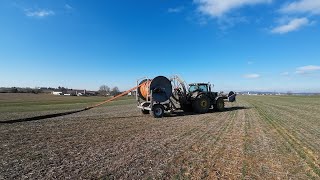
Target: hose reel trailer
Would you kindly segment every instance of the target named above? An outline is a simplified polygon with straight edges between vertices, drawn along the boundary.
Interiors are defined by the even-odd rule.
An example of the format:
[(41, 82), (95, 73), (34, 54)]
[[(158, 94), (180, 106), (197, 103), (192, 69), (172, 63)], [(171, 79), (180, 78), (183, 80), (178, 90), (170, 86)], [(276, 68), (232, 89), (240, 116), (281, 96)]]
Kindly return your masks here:
[(211, 85), (208, 83), (195, 83), (187, 85), (180, 77), (176, 76), (169, 78), (162, 76), (158, 76), (153, 79), (145, 78), (139, 79), (137, 82), (137, 87), (136, 99), (138, 103), (138, 108), (140, 108), (143, 114), (147, 114), (151, 113), (156, 118), (160, 118), (164, 116), (165, 112), (173, 112), (177, 110), (190, 111), (197, 113), (206, 113), (211, 108), (221, 111), (224, 109), (224, 101), (234, 102), (236, 94), (232, 91), (227, 95), (215, 92), (211, 92)]
[(143, 84), (142, 85), (142, 86), (137, 89), (139, 97), (144, 100), (146, 101), (151, 99), (154, 101), (162, 103), (163, 102), (167, 101), (172, 95), (172, 88), (171, 81), (165, 77), (163, 76), (157, 76), (157, 77), (151, 80), (149, 79), (145, 79), (142, 81), (141, 81), (139, 85)]

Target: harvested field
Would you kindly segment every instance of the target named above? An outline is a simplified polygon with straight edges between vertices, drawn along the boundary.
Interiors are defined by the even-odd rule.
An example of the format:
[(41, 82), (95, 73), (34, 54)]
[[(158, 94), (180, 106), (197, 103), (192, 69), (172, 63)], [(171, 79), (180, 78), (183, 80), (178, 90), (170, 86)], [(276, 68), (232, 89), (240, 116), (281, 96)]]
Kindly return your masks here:
[[(95, 178), (118, 179), (146, 179), (150, 178), (161, 179), (245, 179), (320, 179), (320, 115), (320, 97), (278, 96), (239, 96), (237, 103), (226, 103), (227, 110), (223, 112), (212, 112), (200, 115), (179, 113), (167, 116), (161, 119), (155, 119), (148, 115), (142, 115), (136, 107), (134, 99), (126, 98), (109, 105), (74, 114), (41, 120), (8, 124), (0, 123), (0, 179), (64, 179)], [(13, 100), (0, 95), (0, 121), (33, 116), (50, 112), (50, 106), (56, 112), (77, 109), (102, 100), (104, 98), (52, 97), (42, 98), (22, 96)]]

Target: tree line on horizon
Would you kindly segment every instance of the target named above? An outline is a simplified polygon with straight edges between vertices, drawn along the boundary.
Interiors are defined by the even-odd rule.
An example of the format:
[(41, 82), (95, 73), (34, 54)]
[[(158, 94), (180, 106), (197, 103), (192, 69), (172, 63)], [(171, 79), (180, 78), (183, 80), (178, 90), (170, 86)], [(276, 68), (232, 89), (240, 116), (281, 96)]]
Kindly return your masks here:
[(102, 96), (111, 96), (109, 95), (114, 96), (120, 94), (120, 91), (118, 87), (116, 86), (112, 88), (108, 87), (110, 86), (105, 85), (101, 85), (98, 91), (98, 93)]
[[(82, 91), (85, 89), (81, 90), (77, 89), (72, 89), (61, 86), (60, 86), (56, 88), (48, 87), (33, 88), (27, 87), (0, 87), (0, 93), (31, 93), (35, 94), (44, 93), (50, 93), (53, 91), (58, 91), (64, 93), (62, 94), (66, 94), (73, 91)], [(120, 91), (118, 87), (116, 86), (112, 88), (106, 85), (101, 85), (98, 91), (86, 91), (88, 92), (92, 92), (89, 94), (93, 95), (108, 96), (114, 96), (120, 94)]]

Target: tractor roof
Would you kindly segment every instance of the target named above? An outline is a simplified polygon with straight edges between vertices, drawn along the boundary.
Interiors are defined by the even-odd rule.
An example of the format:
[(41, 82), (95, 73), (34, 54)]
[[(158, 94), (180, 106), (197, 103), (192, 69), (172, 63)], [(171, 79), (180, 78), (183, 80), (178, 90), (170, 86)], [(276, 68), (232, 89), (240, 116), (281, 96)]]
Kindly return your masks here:
[(193, 83), (189, 84), (189, 86), (196, 85), (208, 85), (210, 83)]

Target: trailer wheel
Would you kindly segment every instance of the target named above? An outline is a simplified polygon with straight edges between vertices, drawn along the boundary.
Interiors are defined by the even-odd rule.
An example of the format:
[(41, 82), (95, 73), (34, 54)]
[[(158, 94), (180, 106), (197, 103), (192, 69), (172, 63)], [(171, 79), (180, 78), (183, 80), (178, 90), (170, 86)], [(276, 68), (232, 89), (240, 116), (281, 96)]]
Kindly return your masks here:
[(199, 113), (207, 113), (209, 111), (210, 105), (210, 101), (208, 97), (204, 95), (202, 95), (198, 96), (193, 102), (192, 105), (194, 112)]
[(150, 111), (148, 110), (143, 109), (141, 110), (142, 114), (150, 114)]
[(153, 106), (152, 113), (155, 118), (162, 118), (164, 115), (164, 106), (160, 104), (157, 104)]
[(214, 104), (214, 109), (221, 112), (222, 111), (224, 111), (224, 100), (222, 98), (218, 98), (218, 101), (217, 99), (215, 106)]

